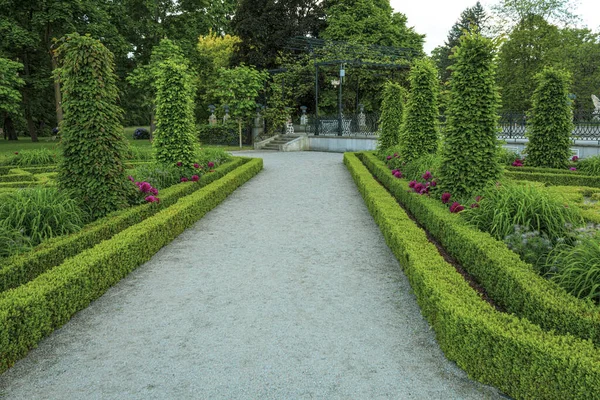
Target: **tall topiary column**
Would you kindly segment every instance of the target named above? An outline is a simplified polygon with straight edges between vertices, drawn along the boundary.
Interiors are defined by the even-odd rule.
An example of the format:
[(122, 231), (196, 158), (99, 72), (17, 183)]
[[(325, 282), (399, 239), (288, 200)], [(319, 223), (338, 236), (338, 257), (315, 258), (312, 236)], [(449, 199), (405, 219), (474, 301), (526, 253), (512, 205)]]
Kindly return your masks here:
[(410, 73), (409, 78), (411, 88), (405, 110), (405, 116), (401, 134), (401, 156), (403, 160), (409, 161), (427, 153), (436, 153), (438, 146), (438, 106), (437, 102), (439, 89), (438, 74), (433, 62), (428, 59), (414, 60)]
[(156, 117), (157, 125), (153, 143), (156, 160), (165, 165), (173, 166), (178, 165), (190, 168), (194, 164), (195, 147), (193, 101), (194, 86), (186, 65), (172, 60), (167, 60), (159, 64), (156, 85)]
[(494, 46), (493, 42), (477, 33), (468, 33), (461, 38), (455, 54), (455, 61), (450, 82), (450, 100), (447, 112), (447, 121), (438, 182), (441, 190), (457, 196), (470, 195), (480, 190), (489, 182), (498, 178), (500, 173), (498, 161), (497, 125), (500, 100), (495, 80)]
[(393, 82), (386, 82), (383, 91), (383, 97), (381, 107), (381, 113), (379, 121), (379, 126), (378, 149), (382, 151), (398, 144), (403, 115), (403, 106), (406, 96), (406, 92), (404, 88), (398, 84)]
[(538, 167), (559, 168), (566, 168), (571, 154), (571, 134), (574, 128), (572, 110), (568, 95), (571, 76), (568, 72), (547, 67), (536, 76), (537, 86), (532, 97), (532, 109), (531, 109), (527, 136), (529, 141), (526, 147), (527, 158), (526, 159), (527, 165)]
[(117, 106), (118, 92), (114, 70), (113, 54), (100, 42), (90, 37), (73, 34), (63, 37), (63, 42), (56, 51), (61, 66), (55, 71), (62, 85), (62, 103), (64, 116), (60, 129), (63, 158), (59, 170), (58, 182), (60, 187), (72, 191), (88, 209), (93, 218), (101, 217), (112, 211), (127, 205), (128, 181), (125, 174), (122, 158), (125, 147), (121, 122), (122, 110)]

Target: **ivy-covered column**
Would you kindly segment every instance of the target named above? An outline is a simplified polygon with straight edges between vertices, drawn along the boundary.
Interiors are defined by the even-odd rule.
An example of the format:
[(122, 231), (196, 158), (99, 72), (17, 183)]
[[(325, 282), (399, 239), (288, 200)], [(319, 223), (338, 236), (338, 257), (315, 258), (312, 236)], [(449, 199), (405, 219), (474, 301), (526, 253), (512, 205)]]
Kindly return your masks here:
[(379, 151), (383, 151), (398, 144), (400, 139), (400, 131), (403, 120), (403, 107), (406, 96), (406, 90), (398, 84), (393, 82), (386, 82), (384, 86), (379, 124), (378, 147)]
[(62, 101), (64, 116), (60, 126), (63, 155), (58, 178), (59, 187), (72, 191), (76, 197), (89, 212), (92, 218), (98, 218), (127, 205), (127, 195), (131, 186), (125, 175), (122, 157), (125, 147), (123, 128), (121, 124), (122, 110), (117, 106), (118, 92), (114, 70), (113, 54), (99, 41), (89, 36), (81, 36), (75, 33), (63, 38), (63, 42), (57, 50), (60, 65), (55, 73), (60, 76), (63, 97)]

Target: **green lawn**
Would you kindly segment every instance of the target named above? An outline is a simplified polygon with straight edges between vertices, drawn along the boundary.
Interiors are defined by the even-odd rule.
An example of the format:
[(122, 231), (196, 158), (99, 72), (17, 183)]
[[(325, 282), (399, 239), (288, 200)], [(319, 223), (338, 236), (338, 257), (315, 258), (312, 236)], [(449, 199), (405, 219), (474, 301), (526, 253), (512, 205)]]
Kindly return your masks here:
[[(57, 150), (59, 147), (59, 140), (53, 140), (47, 137), (41, 137), (39, 142), (33, 143), (29, 138), (21, 137), (16, 141), (0, 140), (0, 157), (9, 155), (21, 151), (43, 148), (47, 148), (51, 150)], [(130, 145), (139, 148), (151, 148), (151, 143), (147, 140), (134, 140), (132, 136), (134, 131), (139, 127), (137, 126), (124, 128), (124, 136)], [(240, 150), (240, 148), (235, 146), (220, 146), (212, 145), (206, 147), (217, 147), (222, 148), (227, 151), (233, 151)], [(252, 150), (253, 146), (243, 146), (242, 150)], [(148, 129), (150, 127), (142, 127)]]

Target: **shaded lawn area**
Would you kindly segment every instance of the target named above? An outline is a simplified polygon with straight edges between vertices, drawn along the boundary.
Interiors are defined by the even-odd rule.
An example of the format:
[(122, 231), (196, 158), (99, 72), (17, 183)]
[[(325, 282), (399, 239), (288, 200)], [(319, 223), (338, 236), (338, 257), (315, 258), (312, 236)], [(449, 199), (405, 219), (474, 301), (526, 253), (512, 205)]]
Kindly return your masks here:
[[(49, 137), (40, 137), (38, 143), (31, 142), (30, 137), (21, 137), (16, 141), (0, 140), (0, 157), (9, 155), (21, 151), (45, 148), (52, 150), (58, 150), (60, 145), (60, 140), (58, 139), (53, 140)], [(130, 146), (142, 149), (146, 148), (150, 150), (152, 146), (150, 140), (134, 140), (132, 136), (135, 129), (140, 128), (137, 126), (124, 128), (124, 136)], [(240, 150), (240, 148), (236, 146), (227, 146), (211, 145), (206, 147), (216, 148), (217, 147), (222, 148), (227, 151), (233, 151)], [(242, 150), (252, 150), (253, 146), (243, 146)], [(150, 127), (142, 127), (146, 129)]]

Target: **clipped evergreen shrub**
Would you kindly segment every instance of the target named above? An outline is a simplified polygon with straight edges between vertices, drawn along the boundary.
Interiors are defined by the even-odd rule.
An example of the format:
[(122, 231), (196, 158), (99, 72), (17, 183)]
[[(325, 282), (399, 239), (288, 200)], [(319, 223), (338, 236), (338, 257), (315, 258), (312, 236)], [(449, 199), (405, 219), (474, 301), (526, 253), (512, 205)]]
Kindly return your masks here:
[(385, 150), (398, 144), (400, 139), (400, 132), (403, 116), (403, 106), (406, 96), (406, 90), (398, 84), (393, 82), (386, 82), (384, 86), (379, 125), (378, 150)]
[(498, 117), (497, 110), (501, 102), (495, 82), (494, 43), (476, 32), (463, 35), (455, 52), (455, 59), (450, 86), (450, 102), (447, 109), (447, 119), (439, 178), (439, 185), (441, 192), (449, 192), (458, 197), (471, 194), (480, 190), (489, 182), (498, 178), (501, 171), (498, 161), (497, 127)]
[(156, 84), (157, 91), (156, 100), (156, 112), (157, 128), (154, 134), (153, 146), (155, 151), (155, 157), (158, 162), (168, 166), (173, 166), (179, 163), (185, 167), (190, 167), (194, 164), (195, 145), (193, 99), (194, 88), (191, 76), (186, 65), (172, 60), (166, 60), (160, 64), (158, 78)]
[(571, 77), (568, 72), (547, 67), (543, 71), (536, 75), (537, 85), (532, 98), (532, 108), (530, 112), (527, 136), (529, 141), (526, 146), (527, 164), (536, 167), (559, 168), (567, 168), (571, 152), (570, 147), (571, 143), (570, 136), (574, 127), (570, 100), (568, 96)]
[(100, 217), (127, 205), (127, 195), (130, 184), (126, 177), (122, 159), (126, 148), (123, 137), (123, 129), (120, 123), (122, 111), (117, 105), (118, 91), (114, 69), (114, 56), (103, 44), (89, 36), (72, 34), (65, 37), (62, 44), (57, 50), (60, 63), (57, 73), (62, 85), (62, 102), (64, 118), (60, 126), (63, 154), (60, 164), (58, 180), (60, 187), (72, 191), (77, 199), (86, 206), (92, 218)]
[(437, 103), (439, 88), (438, 73), (431, 60), (427, 59), (414, 60), (409, 77), (411, 90), (409, 94), (405, 111), (404, 123), (401, 133), (401, 158), (406, 161), (410, 161), (423, 155), (435, 153), (438, 147), (438, 107)]

